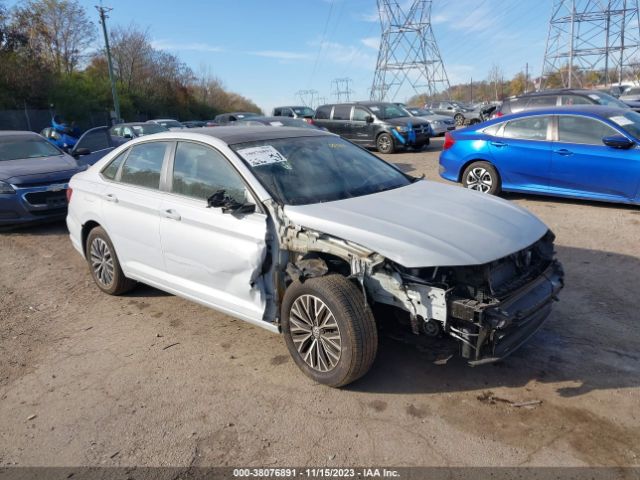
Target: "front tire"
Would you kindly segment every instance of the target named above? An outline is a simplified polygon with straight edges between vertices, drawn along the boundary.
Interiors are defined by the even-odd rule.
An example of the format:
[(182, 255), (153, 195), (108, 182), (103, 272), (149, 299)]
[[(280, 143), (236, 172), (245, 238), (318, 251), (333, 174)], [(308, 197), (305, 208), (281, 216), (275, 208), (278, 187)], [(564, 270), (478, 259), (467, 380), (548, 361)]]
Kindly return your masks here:
[(463, 115), (461, 114), (456, 114), (454, 117), (454, 119), (456, 126), (463, 126), (465, 121), (465, 119)]
[(395, 152), (395, 146), (394, 141), (391, 135), (387, 133), (382, 133), (377, 137), (376, 142), (376, 146), (378, 151), (383, 154), (391, 154)]
[(282, 326), (286, 344), (295, 363), (307, 376), (319, 383), (333, 387), (340, 387), (348, 384), (363, 376), (370, 368), (376, 356), (378, 344), (378, 338), (375, 320), (370, 309), (366, 304), (361, 290), (353, 283), (341, 275), (333, 274), (322, 277), (312, 278), (302, 283), (295, 281), (290, 285), (285, 293), (282, 305)]
[(86, 241), (86, 257), (90, 270), (92, 276), (97, 286), (104, 292), (111, 295), (120, 295), (129, 291), (135, 287), (136, 283), (132, 280), (125, 277), (118, 260), (115, 250), (111, 241), (105, 230), (101, 227), (95, 227), (90, 232)]
[(493, 165), (487, 162), (481, 161), (470, 163), (463, 173), (462, 178), (462, 182), (465, 188), (493, 195), (499, 194), (501, 189), (501, 183), (499, 175), (497, 171)]

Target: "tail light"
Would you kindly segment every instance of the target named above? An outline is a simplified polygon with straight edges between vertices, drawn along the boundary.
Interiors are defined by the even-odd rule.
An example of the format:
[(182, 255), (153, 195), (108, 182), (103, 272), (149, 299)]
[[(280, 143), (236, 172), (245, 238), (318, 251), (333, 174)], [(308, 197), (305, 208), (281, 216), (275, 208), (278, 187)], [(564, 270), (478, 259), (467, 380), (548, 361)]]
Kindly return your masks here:
[(67, 202), (69, 203), (71, 201), (73, 190), (71, 188), (67, 188), (66, 193)]
[(455, 140), (453, 136), (448, 132), (445, 133), (445, 138), (443, 146), (443, 150), (446, 150), (450, 148), (455, 144)]
[(500, 111), (496, 111), (494, 115), (494, 118), (499, 118), (503, 116), (505, 116), (503, 115), (505, 114)]

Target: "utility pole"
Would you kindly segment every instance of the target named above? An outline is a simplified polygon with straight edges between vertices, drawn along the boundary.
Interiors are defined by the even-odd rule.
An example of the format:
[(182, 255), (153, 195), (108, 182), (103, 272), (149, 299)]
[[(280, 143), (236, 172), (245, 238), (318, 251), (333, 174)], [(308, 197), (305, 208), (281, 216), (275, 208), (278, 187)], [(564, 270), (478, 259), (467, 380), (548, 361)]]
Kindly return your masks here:
[(115, 78), (113, 71), (113, 67), (112, 62), (110, 49), (106, 24), (107, 15), (105, 14), (113, 9), (101, 6), (95, 6), (99, 13), (101, 23), (104, 36), (105, 45), (108, 64), (109, 76), (111, 87), (116, 121), (120, 123), (121, 117), (120, 112), (120, 108)]
[(470, 103), (473, 103), (473, 78), (471, 78), (470, 83)]
[(524, 92), (525, 94), (528, 93), (529, 75), (529, 66), (527, 61), (525, 68), (525, 83)]

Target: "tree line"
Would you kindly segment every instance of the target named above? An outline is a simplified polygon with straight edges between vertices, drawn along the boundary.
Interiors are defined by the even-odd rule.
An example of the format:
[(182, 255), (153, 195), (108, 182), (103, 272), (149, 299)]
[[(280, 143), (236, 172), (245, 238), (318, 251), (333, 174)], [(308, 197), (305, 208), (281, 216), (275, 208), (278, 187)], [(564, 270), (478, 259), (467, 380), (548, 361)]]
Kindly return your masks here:
[[(113, 108), (106, 55), (101, 35), (88, 13), (76, 0), (26, 0), (10, 9), (0, 0), (0, 109), (17, 109), (28, 108), (47, 109), (54, 105), (56, 112), (67, 118), (81, 121), (94, 112), (110, 112)], [(173, 117), (184, 120), (213, 118), (218, 113), (229, 111), (260, 111), (259, 107), (249, 99), (228, 90), (218, 78), (206, 71), (196, 73), (174, 54), (154, 48), (148, 31), (132, 23), (127, 26), (116, 26), (111, 29), (109, 39), (122, 116), (125, 120), (143, 120), (148, 118)]]

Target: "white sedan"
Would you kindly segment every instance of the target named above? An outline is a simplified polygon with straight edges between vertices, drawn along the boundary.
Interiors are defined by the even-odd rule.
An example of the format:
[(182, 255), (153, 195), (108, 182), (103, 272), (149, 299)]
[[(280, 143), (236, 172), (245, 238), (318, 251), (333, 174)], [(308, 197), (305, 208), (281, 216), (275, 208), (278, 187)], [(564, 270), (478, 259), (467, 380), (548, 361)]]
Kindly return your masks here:
[(298, 366), (315, 381), (332, 386), (344, 386), (365, 374), (373, 363), (378, 345), (377, 306), (386, 305), (396, 312), (395, 318), (415, 335), (446, 336), (459, 343), (462, 355), (473, 365), (502, 359), (526, 340), (544, 323), (563, 281), (562, 270), (553, 253), (553, 233), (528, 211), (501, 199), (408, 176), (371, 153), (332, 134), (312, 129), (248, 127), (224, 127), (157, 134), (135, 139), (113, 151), (87, 171), (74, 176), (70, 182), (68, 224), (72, 245), (85, 257), (98, 288), (112, 295), (124, 294), (141, 282), (221, 311), (284, 336), (288, 348)]

